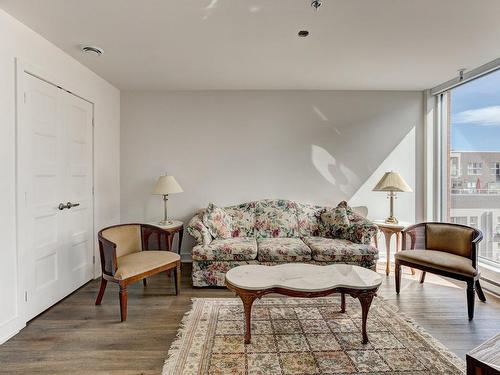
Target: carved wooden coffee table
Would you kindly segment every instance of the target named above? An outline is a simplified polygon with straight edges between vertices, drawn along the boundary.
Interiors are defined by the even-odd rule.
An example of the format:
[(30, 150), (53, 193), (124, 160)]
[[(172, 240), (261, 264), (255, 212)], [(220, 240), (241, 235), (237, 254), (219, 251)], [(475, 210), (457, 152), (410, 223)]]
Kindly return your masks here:
[(366, 327), (368, 314), (371, 303), (382, 281), (381, 275), (368, 269), (352, 265), (339, 264), (323, 266), (308, 264), (293, 263), (273, 266), (253, 265), (245, 265), (236, 267), (227, 272), (225, 277), (226, 286), (237, 294), (243, 302), (245, 318), (245, 344), (249, 344), (251, 339), (251, 310), (254, 300), (267, 294), (274, 293), (295, 297), (313, 298), (326, 296), (335, 293), (341, 293), (341, 312), (345, 313), (345, 294), (359, 299), (362, 310), (362, 344), (368, 343), (368, 339)]

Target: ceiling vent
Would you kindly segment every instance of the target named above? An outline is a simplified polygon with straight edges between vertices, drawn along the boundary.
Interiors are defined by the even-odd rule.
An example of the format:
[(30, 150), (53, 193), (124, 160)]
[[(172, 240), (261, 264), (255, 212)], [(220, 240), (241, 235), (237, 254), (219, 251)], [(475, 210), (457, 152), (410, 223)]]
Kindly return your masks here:
[(83, 53), (97, 56), (101, 56), (103, 53), (104, 52), (102, 48), (95, 46), (93, 46), (85, 45), (81, 47), (81, 50)]

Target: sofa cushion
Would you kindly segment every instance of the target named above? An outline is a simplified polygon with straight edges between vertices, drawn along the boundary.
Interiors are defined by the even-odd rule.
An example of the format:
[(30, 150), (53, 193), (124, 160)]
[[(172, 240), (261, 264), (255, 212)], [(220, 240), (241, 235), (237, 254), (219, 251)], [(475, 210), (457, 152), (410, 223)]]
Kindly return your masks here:
[(418, 265), (429, 267), (436, 269), (466, 276), (472, 277), (477, 275), (477, 270), (472, 267), (472, 262), (470, 259), (457, 255), (442, 251), (432, 250), (404, 250), (406, 251), (401, 251), (395, 254), (395, 259), (412, 263)]
[(370, 245), (354, 243), (348, 240), (342, 239), (337, 239), (318, 237), (308, 237), (303, 240), (311, 249), (312, 253), (312, 257), (315, 261), (354, 263), (362, 262), (371, 259), (378, 259), (378, 249)]
[(346, 209), (341, 207), (334, 208), (329, 208), (324, 211), (321, 215), (321, 235), (325, 237), (334, 238), (342, 238), (347, 229), (349, 228), (350, 224), (347, 214)]
[(311, 205), (305, 204), (297, 204), (297, 214), (298, 224), (299, 236), (304, 237), (316, 236), (320, 236), (321, 226), (321, 214), (325, 211), (325, 207)]
[(141, 251), (118, 257), (117, 260), (117, 269), (115, 274), (115, 278), (121, 280), (146, 272), (165, 265), (179, 261), (180, 257), (179, 255), (169, 251)]
[(210, 203), (205, 211), (203, 215), (203, 223), (207, 228), (210, 234), (216, 239), (224, 239), (231, 238), (231, 217), (227, 214), (225, 210), (216, 206), (212, 203)]
[(265, 262), (267, 261), (272, 262), (286, 262), (307, 261), (311, 260), (311, 249), (299, 238), (263, 238), (257, 240), (258, 254), (258, 260)]
[(238, 238), (220, 239), (214, 240), (207, 246), (199, 245), (195, 246), (192, 251), (192, 258), (195, 260), (222, 260), (226, 261), (235, 260), (252, 260), (257, 258), (257, 244), (255, 238), (250, 238), (236, 237)]
[(231, 217), (231, 237), (254, 237), (255, 215), (255, 202), (251, 202), (238, 205), (227, 207), (224, 208), (225, 212)]
[(255, 234), (256, 238), (296, 237), (299, 235), (297, 217), (296, 203), (288, 200), (263, 200), (257, 202), (255, 211), (256, 215), (255, 228)]

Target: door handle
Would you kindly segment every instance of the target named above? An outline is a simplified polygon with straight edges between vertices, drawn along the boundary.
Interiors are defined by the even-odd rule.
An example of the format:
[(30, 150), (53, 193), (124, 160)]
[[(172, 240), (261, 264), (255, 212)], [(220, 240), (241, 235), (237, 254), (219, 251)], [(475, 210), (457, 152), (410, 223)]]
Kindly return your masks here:
[(80, 205), (80, 203), (76, 203), (68, 202), (66, 204), (62, 203), (59, 204), (58, 207), (59, 210), (70, 209), (73, 207), (76, 207)]
[(80, 205), (80, 203), (75, 203), (68, 202), (67, 201), (66, 208), (71, 209), (73, 207), (81, 206)]

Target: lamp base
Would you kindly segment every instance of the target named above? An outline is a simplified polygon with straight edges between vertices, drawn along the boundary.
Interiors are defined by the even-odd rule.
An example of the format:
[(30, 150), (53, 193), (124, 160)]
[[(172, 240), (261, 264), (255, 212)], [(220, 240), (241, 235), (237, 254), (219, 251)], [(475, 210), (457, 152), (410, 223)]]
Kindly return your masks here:
[(392, 224), (398, 224), (398, 220), (393, 216), (389, 216), (391, 217), (386, 218), (385, 223)]
[(172, 225), (173, 223), (173, 221), (171, 220), (162, 220), (158, 222), (158, 224), (164, 226), (168, 225)]

